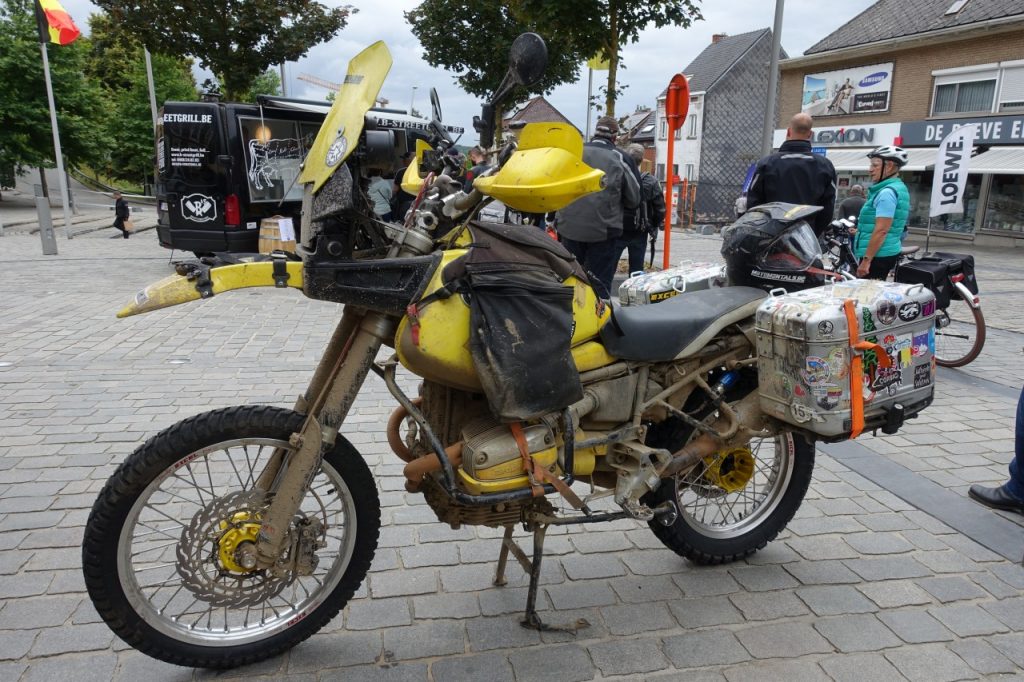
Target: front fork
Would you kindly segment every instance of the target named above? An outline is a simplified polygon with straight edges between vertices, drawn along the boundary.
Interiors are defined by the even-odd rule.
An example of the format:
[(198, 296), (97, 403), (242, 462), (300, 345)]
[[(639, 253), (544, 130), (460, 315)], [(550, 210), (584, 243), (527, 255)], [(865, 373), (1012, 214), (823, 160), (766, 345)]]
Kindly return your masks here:
[[(256, 483), (256, 488), (269, 493), (270, 504), (263, 517), (256, 545), (256, 568), (272, 570), (281, 555), (290, 525), (322, 461), (323, 454), (334, 445), (339, 431), (361, 388), (382, 345), (393, 342), (398, 320), (386, 314), (347, 306), (303, 396), (296, 401), (295, 409), (307, 415), (302, 427), (288, 440), (295, 449), (289, 457), (284, 449), (276, 450)], [(387, 225), (385, 229), (392, 243), (388, 258), (417, 256), (430, 253), (434, 246), (432, 236), (418, 229)], [(308, 184), (304, 198), (303, 233), (310, 229), (311, 196)]]

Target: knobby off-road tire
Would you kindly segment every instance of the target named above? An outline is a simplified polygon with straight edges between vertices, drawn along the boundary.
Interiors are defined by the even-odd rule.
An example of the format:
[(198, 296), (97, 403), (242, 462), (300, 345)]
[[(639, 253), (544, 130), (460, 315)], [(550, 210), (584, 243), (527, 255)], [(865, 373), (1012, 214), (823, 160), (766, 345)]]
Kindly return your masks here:
[(118, 636), (140, 651), (167, 662), (190, 667), (229, 668), (278, 655), (318, 631), (343, 608), (365, 578), (376, 548), (380, 524), (379, 498), (370, 470), (354, 447), (342, 437), (326, 455), (299, 510), (301, 514), (325, 523), (327, 546), (315, 552), (319, 561), (312, 575), (280, 579), (263, 572), (227, 571), (239, 540), (253, 540), (264, 496), (252, 490), (263, 466), (276, 448), (292, 449), (287, 438), (302, 426), (302, 414), (268, 406), (245, 406), (217, 410), (186, 419), (151, 438), (126, 459), (103, 488), (88, 519), (83, 542), (83, 568), (87, 590), (99, 614)]
[[(665, 480), (657, 490), (645, 496), (644, 501), (652, 508), (667, 500), (675, 501), (680, 515), (672, 525), (666, 526), (656, 520), (649, 521), (650, 529), (666, 547), (698, 564), (711, 565), (736, 561), (752, 554), (774, 540), (789, 522), (802, 502), (812, 477), (815, 452), (814, 446), (799, 435), (787, 431), (773, 439), (748, 444), (755, 461), (753, 473), (745, 487), (734, 492), (728, 492), (713, 484), (707, 463), (698, 464), (693, 470), (671, 480)], [(649, 445), (677, 451), (691, 438), (692, 429), (680, 420), (669, 420), (652, 428), (647, 439)], [(724, 471), (731, 464), (726, 459), (719, 470)]]

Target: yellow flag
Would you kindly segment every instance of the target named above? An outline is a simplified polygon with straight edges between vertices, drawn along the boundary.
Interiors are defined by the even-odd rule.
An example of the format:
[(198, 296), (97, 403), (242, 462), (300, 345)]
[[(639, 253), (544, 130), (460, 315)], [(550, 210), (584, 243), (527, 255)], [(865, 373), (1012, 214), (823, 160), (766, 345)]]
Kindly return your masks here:
[(601, 54), (599, 53), (587, 61), (587, 64), (590, 69), (599, 71), (608, 70), (610, 66), (610, 63), (608, 59), (602, 59)]

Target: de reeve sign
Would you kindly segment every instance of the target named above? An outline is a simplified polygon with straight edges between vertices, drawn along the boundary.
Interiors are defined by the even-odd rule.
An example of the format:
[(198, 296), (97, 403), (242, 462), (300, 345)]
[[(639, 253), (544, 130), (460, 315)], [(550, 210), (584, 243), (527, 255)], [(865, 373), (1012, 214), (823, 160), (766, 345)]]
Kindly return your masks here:
[(1017, 145), (1024, 144), (1024, 115), (1016, 116), (1001, 116), (904, 122), (900, 129), (903, 146), (937, 146), (951, 131), (968, 124), (977, 124), (977, 136), (974, 144), (1005, 145)]

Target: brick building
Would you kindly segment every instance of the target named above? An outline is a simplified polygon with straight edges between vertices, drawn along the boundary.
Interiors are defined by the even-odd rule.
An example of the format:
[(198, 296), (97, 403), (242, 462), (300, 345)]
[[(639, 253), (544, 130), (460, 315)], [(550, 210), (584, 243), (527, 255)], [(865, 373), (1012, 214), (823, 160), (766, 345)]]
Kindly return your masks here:
[[(772, 43), (772, 30), (763, 29), (733, 36), (714, 35), (712, 41), (682, 72), (688, 79), (690, 98), (687, 120), (676, 135), (671, 171), (673, 178), (686, 179), (691, 187), (694, 223), (724, 223), (735, 218), (734, 203), (741, 192), (748, 167), (759, 157), (764, 122)], [(667, 121), (665, 117), (666, 90), (659, 95), (657, 109), (657, 177), (664, 183), (667, 171)]]
[(854, 183), (868, 184), (866, 152), (877, 145), (898, 143), (908, 149), (911, 158), (902, 175), (912, 194), (911, 229), (926, 228), (937, 145), (954, 126), (981, 123), (970, 168), (964, 214), (933, 219), (932, 228), (952, 237), (1010, 244), (1024, 238), (1024, 2), (1020, 0), (881, 0), (797, 57), (782, 61), (780, 103), (774, 144), (781, 144), (789, 116), (802, 109), (815, 116), (814, 144), (837, 166), (841, 199)]

